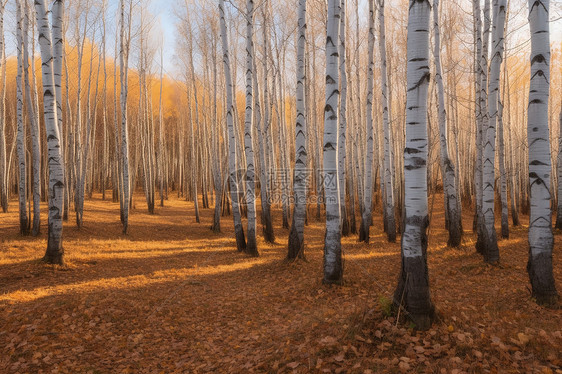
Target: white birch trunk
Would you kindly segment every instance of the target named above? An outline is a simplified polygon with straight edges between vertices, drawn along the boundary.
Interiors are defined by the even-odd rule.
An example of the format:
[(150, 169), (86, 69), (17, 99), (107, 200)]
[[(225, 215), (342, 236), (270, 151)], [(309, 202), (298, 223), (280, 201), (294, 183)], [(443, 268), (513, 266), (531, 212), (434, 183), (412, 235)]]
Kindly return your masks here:
[(326, 41), (326, 78), (324, 120), (323, 153), (323, 167), (322, 174), (325, 194), (326, 214), (326, 230), (324, 248), (324, 274), (323, 283), (332, 283), (341, 284), (343, 280), (342, 253), (341, 244), (340, 217), (337, 156), (338, 148), (338, 121), (339, 87), (338, 65), (339, 55), (338, 43), (339, 37), (340, 11), (340, 0), (328, 0), (327, 34)]
[(383, 189), (385, 194), (384, 205), (385, 214), (384, 215), (385, 222), (384, 226), (386, 231), (389, 242), (395, 242), (396, 238), (396, 230), (393, 178), (391, 164), (392, 164), (391, 145), (391, 133), (389, 117), (389, 110), (390, 106), (387, 86), (388, 72), (386, 54), (386, 40), (385, 36), (386, 32), (384, 14), (384, 0), (379, 0), (379, 44), (381, 63), (381, 102), (383, 111), (384, 149), (384, 187)]
[[(58, 124), (56, 94), (56, 85), (62, 82), (55, 82), (53, 63), (53, 52), (47, 4), (45, 0), (35, 0), (35, 6), (38, 31), (38, 38), (41, 51), (43, 92), (43, 101), (44, 117), (47, 139), (49, 179), (48, 239), (48, 244), (44, 260), (49, 263), (64, 264), (64, 251), (62, 245), (62, 232), (63, 228), (62, 221), (64, 197), (64, 168), (63, 164), (61, 134)], [(54, 19), (52, 27), (62, 27), (59, 19)]]
[(439, 19), (439, 0), (433, 0), (434, 38), (434, 47), (435, 77), (438, 93), (438, 113), (440, 140), (441, 168), (445, 195), (445, 208), (447, 212), (447, 221), (449, 234), (448, 245), (451, 247), (458, 247), (461, 242), (462, 233), (461, 228), (461, 213), (458, 208), (460, 206), (457, 191), (455, 171), (455, 166), (449, 156), (448, 147), (448, 126), (445, 105), (445, 96), (440, 57), (440, 42)]
[[(29, 47), (28, 42), (30, 9), (27, 0), (23, 5), (23, 68), (25, 87), (25, 94), (26, 104), (29, 120), (31, 137), (32, 151), (32, 181), (33, 207), (32, 235), (36, 236), (40, 234), (40, 211), (41, 189), (41, 154), (40, 137), (39, 120), (36, 112), (34, 111), (39, 109), (33, 104), (38, 103), (32, 98), (29, 74)], [(32, 61), (34, 61), (34, 55), (32, 55)]]
[(298, 13), (297, 66), (296, 107), (295, 144), (294, 189), (294, 204), (293, 219), (288, 244), (288, 259), (294, 259), (300, 257), (304, 257), (304, 228), (306, 216), (306, 199), (308, 175), (307, 132), (307, 119), (305, 95), (305, 88), (307, 83), (305, 54), (307, 22), (306, 21), (306, 0), (299, 0)]
[(246, 7), (246, 89), (245, 115), (244, 146), (246, 161), (246, 194), (245, 194), (247, 209), (247, 237), (246, 252), (252, 256), (258, 256), (258, 252), (256, 240), (256, 215), (255, 192), (255, 170), (253, 144), (252, 138), (253, 120), (253, 106), (254, 102), (253, 95), (258, 93), (253, 91), (253, 79), (257, 79), (254, 73), (254, 53), (253, 32), (254, 0), (247, 0)]
[[(54, 0), (52, 7), (52, 31), (53, 53), (53, 69), (56, 95), (57, 119), (59, 129), (61, 149), (61, 156), (64, 161), (65, 155), (63, 133), (62, 95), (62, 73), (64, 50), (64, 31), (63, 27), (64, 17), (64, 0)], [(65, 195), (63, 211), (67, 210), (68, 201), (68, 194), (67, 173), (65, 173)]]
[(484, 145), (487, 134), (487, 129), (489, 120), (488, 105), (489, 94), (488, 89), (488, 57), (491, 19), (490, 18), (490, 0), (485, 0), (483, 11), (483, 26), (481, 38), (482, 42), (481, 53), (479, 57), (479, 99), (480, 121), (478, 132), (480, 136), (477, 143), (478, 160), (477, 163), (477, 176), (479, 187), (477, 190), (477, 198), (479, 202), (479, 208), (476, 213), (476, 226), (477, 236), (476, 249), (480, 254), (485, 255), (486, 249), (486, 233), (483, 197), (484, 199)]
[(408, 23), (407, 50), (407, 93), (406, 116), (406, 142), (404, 152), (405, 206), (405, 224), (401, 244), (401, 272), (394, 296), (394, 303), (405, 308), (418, 329), (425, 330), (430, 327), (434, 316), (434, 309), (430, 298), (430, 294), (426, 253), (427, 249), (427, 229), (429, 225), (427, 187), (428, 138), (427, 129), (427, 96), (430, 77), (429, 66), (429, 30), (430, 4), (428, 0), (410, 0)]
[[(258, 130), (258, 143), (260, 159), (260, 192), (262, 211), (261, 215), (263, 227), (263, 233), (265, 241), (273, 244), (275, 240), (271, 210), (270, 191), (268, 187), (269, 182), (267, 178), (267, 174), (270, 163), (268, 159), (270, 147), (267, 139), (270, 125), (268, 82), (268, 65), (267, 61), (269, 44), (268, 39), (268, 25), (265, 7), (262, 7), (263, 27), (263, 100), (264, 106), (263, 115), (261, 123), (257, 126)], [(256, 105), (256, 109), (261, 112), (261, 108), (259, 105), (259, 95), (255, 94)], [(259, 92), (257, 88), (257, 79), (253, 81), (256, 86), (254, 92)], [(255, 69), (257, 72), (257, 61)]]
[(246, 245), (240, 212), (238, 191), (237, 178), (237, 171), (236, 138), (234, 130), (234, 119), (233, 88), (229, 56), (228, 39), (225, 16), (224, 0), (219, 0), (219, 6), (220, 24), (222, 44), (224, 70), (227, 105), (226, 110), (226, 117), (229, 140), (229, 178), (231, 198), (232, 213), (233, 217), (237, 247), (238, 251), (245, 251)]
[[(127, 108), (128, 86), (128, 65), (130, 34), (126, 37), (125, 32), (125, 0), (120, 0), (120, 49), (119, 54), (120, 76), (120, 82), (121, 90), (120, 95), (121, 117), (121, 166), (123, 189), (122, 195), (123, 199), (122, 209), (123, 233), (126, 234), (128, 230), (128, 225), (130, 198), (130, 190), (131, 186), (129, 176), (129, 155), (128, 134), (127, 117), (128, 113)], [(129, 12), (129, 28), (131, 14)]]
[(29, 235), (29, 220), (27, 212), (27, 187), (26, 152), (26, 135), (24, 119), (23, 86), (23, 66), (24, 54), (23, 31), (23, 17), (21, 0), (16, 0), (17, 10), (17, 28), (16, 32), (17, 48), (17, 76), (16, 80), (17, 90), (17, 136), (16, 140), (17, 144), (18, 174), (19, 217), (20, 219), (20, 233), (23, 235)]
[(349, 222), (346, 205), (346, 161), (347, 113), (347, 84), (346, 57), (346, 0), (341, 0), (340, 22), (339, 51), (340, 54), (339, 59), (340, 83), (340, 99), (338, 152), (338, 170), (340, 207), (341, 219), (341, 230), (343, 236), (349, 236)]
[(503, 111), (504, 106), (502, 101), (498, 99), (498, 159), (500, 178), (500, 189), (501, 211), (501, 237), (506, 239), (509, 238), (509, 215), (507, 203), (507, 178), (505, 164), (505, 157), (504, 134)]
[(531, 38), (531, 67), (527, 130), (529, 149), (529, 176), (531, 205), (530, 210), (529, 233), (529, 257), (527, 268), (532, 288), (532, 294), (539, 304), (554, 304), (558, 298), (553, 273), (552, 256), (554, 241), (551, 222), (551, 205), (550, 180), (551, 168), (548, 111), (550, 80), (550, 44), (549, 21), (549, 0), (529, 0), (529, 18)]
[(475, 139), (476, 157), (474, 172), (475, 209), (473, 228), (478, 231), (481, 227), (480, 223), (481, 219), (481, 201), (482, 191), (481, 187), (482, 181), (482, 155), (481, 151), (482, 139), (482, 115), (481, 98), (482, 70), (481, 66), (482, 60), (482, 26), (480, 0), (473, 0), (474, 33), (475, 45), (474, 68), (474, 81), (475, 103), (476, 141)]
[(163, 109), (162, 97), (163, 87), (163, 45), (161, 45), (160, 50), (160, 78), (159, 101), (159, 132), (158, 155), (157, 163), (158, 165), (159, 191), (160, 199), (160, 206), (163, 207), (164, 205), (164, 176), (165, 170), (164, 147), (164, 132)]
[(359, 241), (369, 242), (369, 233), (372, 216), (372, 205), (373, 183), (372, 171), (373, 169), (373, 148), (374, 144), (373, 137), (373, 97), (374, 75), (374, 55), (375, 33), (375, 15), (374, 0), (369, 0), (369, 28), (368, 51), (368, 75), (367, 80), (366, 131), (366, 142), (364, 174), (363, 201), (363, 205), (359, 237)]
[(491, 263), (497, 263), (499, 260), (499, 250), (497, 244), (497, 237), (495, 227), (495, 211), (494, 201), (495, 195), (494, 191), (495, 183), (495, 157), (496, 129), (498, 114), (498, 99), (501, 63), (503, 58), (504, 28), (506, 9), (506, 0), (494, 0), (493, 44), (492, 57), (488, 82), (488, 123), (484, 137), (483, 162), (483, 184), (482, 209), (484, 220), (483, 254), (486, 262)]

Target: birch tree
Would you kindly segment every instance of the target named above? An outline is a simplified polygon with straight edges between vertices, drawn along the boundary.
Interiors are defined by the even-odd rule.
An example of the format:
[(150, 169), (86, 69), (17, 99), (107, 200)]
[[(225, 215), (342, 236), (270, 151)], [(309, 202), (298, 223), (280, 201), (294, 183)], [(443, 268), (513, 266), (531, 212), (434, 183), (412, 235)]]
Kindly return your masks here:
[[(56, 85), (60, 85), (61, 81), (55, 81), (53, 62), (53, 49), (51, 33), (49, 22), (48, 8), (45, 0), (34, 0), (38, 31), (38, 37), (41, 53), (42, 66), (43, 100), (44, 119), (47, 137), (49, 187), (48, 232), (48, 241), (46, 253), (44, 259), (47, 263), (58, 264), (64, 264), (64, 252), (62, 244), (62, 232), (63, 228), (62, 221), (64, 197), (64, 168), (61, 150), (62, 146), (61, 139), (61, 134), (58, 124), (56, 94)], [(62, 27), (60, 18), (56, 16), (53, 20), (53, 28)]]
[(366, 127), (366, 142), (364, 174), (363, 201), (363, 205), (359, 235), (359, 241), (369, 242), (369, 233), (372, 217), (372, 207), (373, 179), (372, 175), (373, 163), (373, 148), (374, 144), (373, 137), (373, 97), (374, 75), (374, 51), (375, 35), (374, 0), (369, 0), (369, 26), (368, 49), (368, 69), (367, 84)]
[[(263, 100), (264, 106), (263, 115), (257, 125), (257, 130), (260, 165), (260, 198), (262, 210), (261, 215), (263, 230), (264, 240), (270, 243), (275, 242), (275, 237), (273, 229), (273, 222), (271, 212), (271, 206), (270, 197), (268, 189), (267, 170), (268, 162), (266, 153), (269, 148), (267, 138), (267, 134), (269, 126), (269, 113), (268, 94), (268, 81), (267, 77), (268, 73), (267, 65), (268, 55), (268, 48), (267, 29), (268, 25), (265, 7), (262, 7), (263, 25), (263, 90)], [(255, 87), (254, 94), (256, 113), (261, 112), (259, 93), (257, 88), (258, 80), (254, 78), (254, 83)], [(257, 71), (257, 61), (253, 70)]]
[[(128, 230), (129, 209), (131, 194), (131, 183), (129, 175), (129, 159), (128, 124), (128, 108), (127, 104), (128, 90), (128, 67), (130, 44), (130, 35), (132, 3), (130, 0), (129, 5), (128, 21), (125, 16), (125, 0), (120, 0), (120, 21), (119, 44), (120, 88), (120, 98), (119, 100), (121, 108), (121, 144), (120, 148), (121, 152), (121, 167), (123, 188), (122, 197), (123, 201), (122, 208), (123, 233), (126, 234)], [(125, 33), (125, 25), (127, 21), (129, 29), (128, 33)]]
[(247, 0), (246, 7), (246, 88), (244, 143), (244, 147), (246, 159), (246, 196), (245, 194), (247, 209), (247, 236), (246, 251), (253, 256), (258, 256), (258, 252), (256, 240), (256, 215), (255, 192), (255, 170), (253, 144), (252, 140), (253, 118), (253, 113), (252, 111), (254, 102), (253, 95), (258, 93), (253, 93), (254, 65), (253, 21), (254, 13), (254, 0)]
[(407, 92), (406, 115), (406, 143), (404, 151), (405, 209), (405, 226), (402, 234), (401, 249), (401, 269), (396, 290), (394, 294), (394, 304), (405, 308), (418, 329), (425, 330), (430, 327), (434, 316), (434, 308), (430, 298), (429, 279), (427, 261), (427, 229), (429, 225), (427, 189), (427, 165), (428, 147), (427, 124), (427, 96), (430, 77), (429, 66), (429, 30), (430, 4), (428, 0), (410, 0), (407, 33)]
[(484, 138), (483, 159), (483, 182), (482, 209), (484, 221), (483, 242), (483, 254), (486, 262), (491, 263), (497, 263), (499, 260), (499, 251), (497, 243), (497, 237), (495, 229), (495, 209), (494, 205), (495, 191), (495, 157), (496, 129), (498, 114), (498, 107), (500, 72), (501, 65), (503, 57), (504, 29), (506, 10), (506, 0), (494, 0), (494, 12), (492, 38), (492, 44), (493, 48), (490, 69), (490, 75), (488, 81), (488, 122)]
[(306, 18), (306, 0), (299, 0), (298, 9), (297, 66), (296, 107), (297, 112), (295, 130), (295, 156), (294, 179), (294, 200), (293, 219), (289, 236), (288, 245), (288, 259), (294, 259), (298, 257), (304, 257), (304, 228), (306, 216), (306, 200), (308, 173), (307, 167), (308, 163), (307, 145), (308, 139), (307, 132), (308, 130), (305, 95), (305, 88), (307, 83), (305, 54), (307, 25)]
[(347, 118), (347, 82), (346, 59), (346, 0), (341, 0), (340, 24), (339, 51), (340, 94), (339, 121), (338, 150), (338, 175), (341, 219), (341, 229), (343, 237), (349, 235), (349, 220), (346, 207), (346, 158)]
[(341, 253), (340, 211), (339, 202), (337, 155), (338, 145), (338, 118), (339, 84), (338, 65), (340, 52), (338, 47), (340, 15), (340, 0), (328, 0), (328, 11), (326, 45), (326, 78), (324, 120), (323, 155), (323, 179), (326, 207), (326, 230), (324, 248), (324, 274), (323, 283), (329, 284), (333, 283), (341, 284), (343, 280), (343, 271)]
[(551, 220), (551, 204), (550, 181), (551, 167), (548, 111), (550, 80), (550, 44), (549, 21), (549, 0), (529, 0), (529, 19), (531, 38), (531, 73), (528, 110), (527, 133), (529, 148), (530, 211), (529, 232), (528, 236), (529, 244), (529, 257), (527, 268), (532, 288), (532, 294), (539, 304), (553, 304), (557, 301), (558, 297), (553, 274), (552, 256), (554, 241)]
[(386, 46), (384, 9), (384, 0), (379, 0), (379, 44), (381, 63), (381, 99), (383, 112), (382, 114), (384, 134), (384, 187), (383, 189), (385, 194), (384, 203), (384, 225), (388, 240), (393, 243), (396, 239), (396, 228), (394, 206), (394, 193), (393, 178), (391, 166), (392, 162), (391, 157), (391, 134), (389, 114), (390, 114), (389, 107), (390, 105), (388, 95), (387, 82), (388, 74), (386, 54)]
[(224, 0), (219, 0), (219, 11), (223, 58), (226, 94), (226, 118), (229, 140), (229, 179), (231, 199), (231, 205), (234, 224), (237, 247), (239, 251), (246, 251), (246, 243), (241, 218), (239, 203), (237, 176), (237, 171), (236, 138), (234, 130), (234, 119), (233, 88), (229, 56), (228, 37), (225, 17)]
[(434, 47), (435, 79), (437, 84), (438, 98), (438, 113), (440, 142), (441, 164), (441, 170), (443, 181), (445, 197), (446, 220), (449, 233), (448, 245), (451, 247), (458, 247), (461, 242), (462, 232), (461, 213), (459, 210), (459, 198), (458, 200), (455, 170), (455, 166), (449, 156), (448, 149), (448, 140), (447, 136), (448, 132), (447, 125), (448, 127), (445, 103), (445, 96), (441, 65), (440, 52), (439, 10), (439, 0), (433, 0), (433, 7), (434, 33)]
[[(40, 134), (39, 123), (32, 96), (29, 75), (29, 18), (30, 10), (27, 0), (22, 3), (23, 9), (23, 74), (25, 86), (25, 98), (31, 137), (32, 153), (32, 169), (31, 180), (32, 186), (33, 214), (32, 227), (31, 232), (34, 237), (40, 234), (40, 210), (41, 188), (41, 157)], [(34, 56), (32, 56), (32, 61), (34, 60)]]
[(19, 180), (18, 188), (19, 204), (20, 234), (24, 235), (29, 235), (29, 220), (27, 212), (27, 191), (26, 134), (24, 118), (23, 77), (24, 54), (23, 27), (24, 18), (21, 0), (16, 0), (16, 7), (17, 27), (16, 31), (17, 49), (17, 76), (16, 80), (17, 90), (17, 141), (18, 174)]

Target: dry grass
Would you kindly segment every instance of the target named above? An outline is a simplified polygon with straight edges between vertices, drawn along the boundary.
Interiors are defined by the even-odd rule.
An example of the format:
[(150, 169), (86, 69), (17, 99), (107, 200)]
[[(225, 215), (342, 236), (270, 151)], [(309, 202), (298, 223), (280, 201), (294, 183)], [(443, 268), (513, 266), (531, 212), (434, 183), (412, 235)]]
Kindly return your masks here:
[[(0, 214), (0, 322), (0, 372), (136, 373), (185, 372), (263, 372), (292, 371), (363, 372), (367, 370), (433, 372), (560, 372), (562, 339), (561, 311), (541, 308), (530, 299), (526, 269), (527, 248), (526, 227), (512, 228), (512, 239), (500, 241), (501, 267), (487, 267), (473, 249), (474, 236), (467, 230), (461, 250), (448, 250), (438, 198), (431, 228), (429, 258), (432, 296), (441, 318), (428, 333), (415, 332), (388, 315), (388, 302), (394, 289), (399, 265), (399, 244), (386, 243), (377, 213), (369, 245), (357, 243), (355, 236), (343, 239), (346, 284), (341, 287), (326, 287), (321, 284), (324, 225), (311, 218), (305, 232), (307, 262), (284, 263), (288, 232), (282, 229), (278, 210), (275, 217), (277, 244), (269, 245), (258, 239), (260, 258), (250, 258), (235, 251), (231, 217), (223, 217), (221, 235), (210, 232), (212, 210), (202, 210), (202, 223), (195, 224), (192, 204), (173, 198), (153, 216), (145, 212), (142, 195), (137, 195), (128, 236), (122, 236), (117, 204), (101, 200), (99, 195), (86, 202), (83, 229), (76, 229), (72, 219), (63, 228), (68, 265), (62, 268), (40, 263), (46, 245), (45, 224), (40, 238), (19, 237), (14, 202), (10, 214)], [(560, 248), (561, 236), (556, 236), (555, 275), (560, 290), (562, 283)], [(465, 215), (464, 228), (471, 228), (471, 215)]]

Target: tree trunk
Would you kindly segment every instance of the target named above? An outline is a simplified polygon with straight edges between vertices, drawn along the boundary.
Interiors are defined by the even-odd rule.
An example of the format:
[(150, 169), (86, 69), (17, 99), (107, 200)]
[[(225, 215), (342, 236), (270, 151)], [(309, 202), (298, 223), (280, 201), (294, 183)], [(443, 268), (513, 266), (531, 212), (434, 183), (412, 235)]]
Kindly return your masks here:
[(373, 169), (373, 98), (374, 72), (374, 51), (375, 35), (374, 0), (369, 0), (369, 20), (368, 61), (367, 93), (366, 118), (366, 149), (364, 173), (364, 186), (363, 205), (359, 236), (359, 241), (363, 241), (369, 244), (369, 231), (372, 218), (372, 205), (373, 183), (372, 171)]
[(306, 216), (306, 199), (308, 175), (307, 164), (307, 132), (305, 92), (305, 87), (307, 82), (306, 75), (305, 46), (306, 48), (306, 31), (307, 27), (306, 18), (306, 0), (299, 0), (298, 11), (298, 30), (297, 53), (297, 74), (296, 97), (296, 108), (297, 112), (295, 130), (295, 159), (293, 188), (294, 192), (294, 203), (293, 218), (288, 243), (288, 253), (287, 258), (291, 260), (304, 257), (304, 228)]
[(347, 214), (346, 201), (346, 162), (347, 114), (347, 87), (346, 54), (346, 4), (345, 0), (341, 0), (340, 25), (339, 49), (340, 91), (340, 101), (338, 147), (338, 169), (339, 191), (341, 222), (341, 230), (343, 236), (349, 236), (349, 219)]
[(505, 12), (505, 0), (494, 0), (494, 15), (492, 45), (493, 45), (492, 58), (490, 68), (490, 75), (488, 81), (488, 122), (484, 138), (483, 161), (483, 184), (482, 209), (484, 220), (483, 243), (483, 253), (485, 261), (489, 263), (495, 263), (499, 262), (499, 252), (495, 227), (495, 210), (494, 201), (495, 195), (494, 191), (495, 183), (495, 157), (496, 129), (498, 114), (498, 106), (500, 71), (503, 55)]
[(427, 189), (427, 158), (428, 154), (427, 119), (427, 94), (430, 77), (429, 66), (429, 28), (430, 4), (428, 0), (410, 0), (407, 43), (407, 83), (406, 128), (406, 143), (404, 151), (405, 207), (405, 225), (402, 236), (401, 247), (401, 269), (397, 288), (394, 294), (394, 304), (405, 308), (409, 316), (419, 330), (428, 330), (434, 318), (434, 308), (430, 298), (427, 258), (427, 229), (429, 225)]
[(236, 138), (234, 130), (234, 118), (233, 89), (229, 56), (227, 31), (225, 17), (224, 4), (224, 0), (219, 0), (219, 6), (220, 24), (222, 44), (225, 82), (227, 100), (226, 113), (229, 141), (229, 179), (231, 198), (232, 209), (237, 247), (239, 251), (246, 251), (246, 243), (241, 218), (239, 203), (238, 188), (237, 171)]
[(506, 239), (509, 238), (509, 227), (508, 223), (509, 219), (509, 215), (507, 203), (507, 178), (505, 166), (505, 154), (504, 137), (503, 114), (503, 102), (499, 99), (498, 104), (498, 156), (500, 179), (500, 190), (501, 212), (501, 237)]
[(551, 222), (551, 194), (549, 190), (551, 169), (549, 128), (548, 119), (548, 108), (550, 81), (550, 45), (549, 22), (549, 0), (529, 0), (529, 18), (531, 38), (531, 75), (529, 97), (527, 132), (529, 148), (529, 182), (531, 187), (530, 196), (529, 255), (527, 269), (532, 287), (532, 294), (539, 304), (554, 304), (558, 299), (552, 267), (552, 256), (554, 240)]
[(326, 211), (326, 230), (324, 248), (324, 274), (323, 283), (328, 284), (335, 283), (340, 285), (343, 281), (342, 252), (341, 245), (340, 217), (337, 156), (338, 144), (338, 114), (339, 92), (338, 60), (340, 52), (338, 46), (339, 34), (340, 0), (328, 0), (328, 12), (326, 46), (326, 80), (324, 118), (323, 156), (323, 168), (322, 172), (325, 195)]
[(435, 40), (434, 47), (435, 77), (438, 93), (438, 103), (437, 107), (438, 111), (440, 142), (441, 164), (441, 169), (445, 194), (445, 205), (447, 221), (447, 228), (449, 232), (448, 246), (453, 247), (458, 247), (461, 243), (462, 232), (461, 213), (458, 208), (459, 208), (455, 171), (455, 166), (449, 156), (448, 147), (448, 128), (447, 117), (445, 107), (445, 96), (440, 57), (440, 42), (439, 19), (439, 0), (433, 0), (434, 35)]
[(396, 238), (396, 231), (394, 194), (393, 179), (391, 164), (392, 164), (391, 145), (391, 133), (389, 117), (389, 110), (390, 106), (387, 85), (388, 73), (386, 55), (386, 40), (385, 35), (386, 33), (384, 15), (384, 0), (379, 0), (379, 45), (381, 60), (381, 99), (383, 111), (384, 145), (384, 191), (385, 195), (384, 204), (384, 215), (387, 237), (389, 242), (395, 242)]
[[(60, 79), (55, 81), (53, 62), (51, 34), (49, 23), (48, 9), (45, 0), (35, 0), (35, 6), (38, 31), (38, 39), (41, 51), (43, 92), (44, 119), (47, 137), (48, 161), (49, 175), (48, 244), (44, 259), (47, 263), (63, 265), (64, 261), (64, 251), (62, 245), (62, 220), (64, 197), (64, 170), (61, 149), (61, 138), (60, 129), (58, 125), (56, 91), (56, 86), (61, 84)], [(53, 19), (53, 29), (61, 26), (61, 18), (57, 17)]]
[[(125, 36), (125, 0), (120, 0), (120, 16), (121, 20), (120, 25), (120, 50), (119, 54), (120, 66), (120, 80), (121, 90), (120, 94), (121, 116), (121, 168), (123, 185), (122, 200), (122, 212), (123, 232), (125, 235), (128, 231), (128, 224), (131, 194), (130, 190), (131, 186), (129, 172), (129, 155), (127, 115), (128, 79), (128, 64), (130, 41), (130, 32)], [(129, 8), (129, 27), (130, 29), (131, 6)]]
[[(27, 0), (23, 5), (23, 68), (25, 87), (25, 97), (27, 110), (29, 119), (32, 148), (32, 175), (31, 180), (32, 184), (33, 204), (33, 221), (31, 233), (34, 237), (40, 234), (40, 211), (41, 189), (41, 157), (40, 132), (37, 113), (34, 105), (35, 101), (32, 98), (29, 74), (29, 48), (28, 43), (29, 21), (30, 11)], [(34, 60), (34, 56), (32, 56), (32, 61)]]
[(20, 233), (23, 235), (29, 235), (29, 220), (27, 212), (27, 195), (26, 150), (26, 135), (24, 119), (23, 84), (23, 69), (24, 53), (23, 30), (23, 17), (21, 0), (17, 0), (17, 29), (16, 33), (17, 43), (17, 76), (16, 80), (17, 84), (17, 150), (19, 180), (18, 189), (19, 203)]
[(252, 256), (258, 256), (258, 252), (256, 240), (256, 215), (255, 192), (255, 170), (253, 144), (252, 139), (253, 117), (253, 106), (254, 102), (253, 95), (258, 93), (253, 91), (253, 79), (258, 79), (254, 75), (254, 53), (253, 32), (254, 0), (247, 0), (246, 9), (246, 88), (244, 145), (246, 160), (246, 194), (245, 194), (247, 209), (247, 237), (246, 252)]

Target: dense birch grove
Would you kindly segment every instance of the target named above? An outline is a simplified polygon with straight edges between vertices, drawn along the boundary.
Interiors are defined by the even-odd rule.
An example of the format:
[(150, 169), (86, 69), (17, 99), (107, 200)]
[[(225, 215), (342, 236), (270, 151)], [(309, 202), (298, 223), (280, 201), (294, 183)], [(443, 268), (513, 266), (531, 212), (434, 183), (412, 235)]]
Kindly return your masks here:
[[(162, 26), (153, 13), (158, 1), (108, 0), (1, 0), (0, 5), (0, 204), (4, 213), (18, 210), (21, 236), (47, 236), (44, 262), (65, 264), (64, 226), (89, 227), (88, 199), (101, 199), (120, 203), (114, 219), (127, 236), (131, 214), (157, 214), (172, 194), (195, 206), (195, 215), (187, 218), (185, 229), (200, 224), (200, 210), (214, 210), (209, 235), (233, 224), (232, 248), (254, 257), (278, 238), (287, 238), (287, 261), (306, 261), (307, 245), (306, 226), (312, 221), (325, 223), (324, 267), (317, 277), (327, 284), (345, 284), (345, 248), (341, 238), (353, 237), (367, 244), (381, 234), (389, 242), (401, 242), (401, 265), (392, 302), (395, 308), (409, 317), (419, 329), (428, 329), (435, 318), (427, 251), (432, 216), (443, 213), (449, 238), (443, 245), (448, 251), (476, 250), (492, 268), (502, 265), (502, 244), (514, 226), (528, 227), (528, 275), (533, 298), (540, 304), (552, 305), (559, 298), (552, 268), (561, 261), (556, 235), (562, 228), (562, 4), (553, 0), (454, 0), (289, 0), (181, 0), (174, 5), (175, 53), (163, 50)], [(374, 214), (383, 216), (384, 234), (371, 229)], [(144, 196), (148, 212), (139, 212), (136, 201)], [(442, 212), (434, 211), (434, 199), (444, 200)], [(461, 224), (463, 215), (473, 217), (473, 227)], [(40, 221), (41, 208), (48, 212), (48, 222)], [(273, 229), (278, 219), (282, 229)]]

